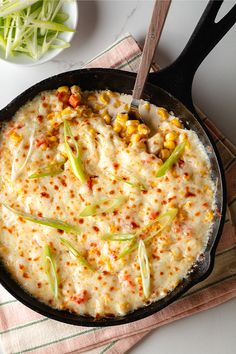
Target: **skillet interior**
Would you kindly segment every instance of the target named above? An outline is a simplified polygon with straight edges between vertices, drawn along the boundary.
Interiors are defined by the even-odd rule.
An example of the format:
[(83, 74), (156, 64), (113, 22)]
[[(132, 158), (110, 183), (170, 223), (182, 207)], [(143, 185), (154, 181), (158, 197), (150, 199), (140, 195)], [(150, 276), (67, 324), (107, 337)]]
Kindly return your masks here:
[[(162, 299), (148, 305), (122, 317), (96, 319), (86, 316), (80, 316), (67, 312), (53, 309), (40, 302), (24, 291), (11, 277), (4, 268), (3, 264), (0, 264), (0, 282), (10, 293), (27, 306), (41, 314), (59, 321), (76, 325), (89, 326), (107, 326), (123, 324), (138, 320), (157, 312), (167, 306), (178, 298), (190, 288), (200, 281), (204, 279), (211, 273), (214, 263), (214, 256), (216, 247), (220, 237), (223, 226), (226, 207), (226, 194), (223, 170), (217, 151), (211, 138), (199, 118), (194, 117), (192, 113), (184, 107), (185, 106), (172, 96), (158, 87), (147, 83), (144, 91), (143, 98), (158, 106), (163, 106), (169, 111), (173, 111), (175, 115), (179, 117), (187, 128), (194, 130), (205, 147), (210, 160), (212, 172), (212, 177), (216, 182), (217, 186), (216, 205), (220, 216), (215, 216), (214, 223), (205, 252), (201, 256), (188, 275), (175, 289)], [(108, 89), (122, 93), (132, 94), (135, 78), (135, 74), (118, 70), (108, 69), (84, 69), (64, 73), (54, 76), (39, 83), (24, 92), (15, 99), (5, 108), (0, 113), (0, 122), (6, 121), (10, 119), (20, 107), (33, 98), (42, 91), (53, 89), (63, 85), (70, 85), (78, 84), (84, 90), (93, 90)]]

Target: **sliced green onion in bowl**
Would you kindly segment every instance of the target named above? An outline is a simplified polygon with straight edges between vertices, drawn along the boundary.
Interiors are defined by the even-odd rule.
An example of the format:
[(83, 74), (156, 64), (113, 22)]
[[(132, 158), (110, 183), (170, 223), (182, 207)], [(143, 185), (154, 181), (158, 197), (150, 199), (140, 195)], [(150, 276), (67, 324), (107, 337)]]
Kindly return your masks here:
[[(78, 144), (74, 138), (69, 124), (67, 120), (64, 120), (64, 135), (65, 149), (73, 172), (76, 177), (83, 183), (86, 181), (86, 175), (84, 169), (83, 163), (81, 159), (79, 148)], [(72, 141), (74, 147), (76, 151), (75, 155), (67, 140), (67, 137), (70, 137)]]
[(92, 204), (87, 206), (83, 209), (79, 215), (81, 217), (93, 216), (98, 215), (102, 213), (109, 213), (117, 209), (124, 204), (127, 199), (126, 197), (122, 196), (115, 198), (107, 198), (99, 200), (98, 200)]
[(103, 240), (116, 241), (123, 241), (132, 240), (135, 236), (134, 234), (130, 234), (126, 233), (127, 234), (106, 234), (101, 236), (102, 241)]
[(44, 248), (43, 258), (44, 260), (44, 268), (47, 275), (50, 286), (54, 294), (55, 299), (59, 298), (58, 297), (59, 287), (58, 288), (59, 282), (59, 278), (58, 278), (56, 265), (50, 249), (49, 245), (46, 244)]
[(80, 234), (81, 230), (76, 226), (70, 224), (66, 222), (55, 219), (51, 219), (42, 217), (40, 217), (23, 212), (19, 210), (15, 209), (4, 203), (1, 204), (10, 211), (28, 221), (30, 221), (38, 224), (47, 226), (61, 230), (62, 230), (68, 233), (79, 234)]
[(79, 253), (69, 241), (61, 237), (60, 236), (60, 241), (68, 248), (72, 255), (76, 257), (83, 266), (91, 270), (91, 271), (95, 271), (91, 264)]
[(150, 294), (150, 269), (148, 257), (146, 248), (144, 243), (141, 239), (139, 242), (138, 251), (138, 257), (140, 268), (141, 275), (142, 281), (143, 292), (145, 297), (148, 298)]
[[(14, 63), (26, 65), (39, 62), (43, 62), (59, 53), (59, 49), (67, 48), (75, 30), (77, 22), (77, 7), (76, 0), (69, 1), (59, 0), (0, 0), (0, 36), (4, 41), (0, 40), (1, 56), (2, 58)], [(49, 53), (45, 55), (49, 50), (54, 48)]]

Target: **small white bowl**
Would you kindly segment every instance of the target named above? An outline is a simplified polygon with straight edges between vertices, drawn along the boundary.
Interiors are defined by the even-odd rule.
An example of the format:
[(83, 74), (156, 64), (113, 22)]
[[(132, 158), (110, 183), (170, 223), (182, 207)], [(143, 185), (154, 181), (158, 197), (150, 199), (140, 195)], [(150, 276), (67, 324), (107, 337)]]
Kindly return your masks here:
[[(49, 49), (39, 60), (35, 60), (23, 54), (18, 54), (12, 57), (6, 59), (4, 51), (0, 47), (0, 59), (6, 62), (13, 64), (24, 66), (31, 66), (41, 64), (46, 62), (54, 58), (64, 50), (65, 48)], [(76, 30), (78, 22), (79, 11), (78, 8), (78, 4), (77, 0), (66, 0), (63, 4), (62, 8), (69, 16), (68, 20), (64, 24), (72, 29)], [(58, 35), (64, 40), (69, 43), (72, 39), (75, 33), (76, 32), (64, 32)]]

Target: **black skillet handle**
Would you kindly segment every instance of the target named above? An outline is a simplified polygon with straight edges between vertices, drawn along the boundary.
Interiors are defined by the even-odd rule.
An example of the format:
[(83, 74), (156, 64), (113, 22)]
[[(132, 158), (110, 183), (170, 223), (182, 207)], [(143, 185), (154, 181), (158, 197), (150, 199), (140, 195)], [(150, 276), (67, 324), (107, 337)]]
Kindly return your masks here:
[(158, 72), (149, 74), (148, 81), (164, 89), (185, 104), (185, 106), (194, 112), (194, 110), (191, 91), (192, 91), (192, 84), (195, 73), (201, 63), (209, 53), (236, 22), (236, 4), (219, 22), (215, 23), (215, 19), (223, 1), (214, 1), (209, 1), (209, 2), (194, 31), (185, 48), (175, 62), (168, 67)]

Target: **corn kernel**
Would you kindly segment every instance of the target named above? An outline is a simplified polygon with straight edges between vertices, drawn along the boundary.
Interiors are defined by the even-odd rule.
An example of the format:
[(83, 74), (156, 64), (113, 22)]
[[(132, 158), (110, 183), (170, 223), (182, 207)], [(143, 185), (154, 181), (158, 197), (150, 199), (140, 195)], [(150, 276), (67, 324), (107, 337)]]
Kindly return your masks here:
[(173, 150), (175, 147), (176, 146), (174, 141), (170, 140), (169, 141), (165, 141), (164, 143), (164, 147), (168, 149)]
[(48, 140), (51, 142), (56, 142), (58, 140), (56, 136), (50, 136), (52, 137), (48, 137)]
[(165, 140), (168, 141), (175, 141), (177, 139), (178, 135), (177, 133), (173, 131), (174, 132), (167, 133), (165, 136)]
[(160, 153), (160, 156), (162, 160), (166, 160), (170, 155), (170, 151), (167, 149), (162, 149)]
[(79, 86), (75, 85), (74, 84), (71, 88), (71, 93), (75, 95), (78, 95), (80, 98), (81, 101), (81, 90)]
[(93, 128), (89, 128), (88, 130), (90, 134), (95, 135), (96, 133), (96, 132)]
[(10, 138), (16, 142), (20, 142), (23, 138), (22, 135), (20, 135), (14, 131), (12, 131), (10, 135)]
[(135, 143), (140, 141), (141, 139), (141, 135), (139, 134), (134, 134), (132, 135), (130, 141), (131, 139), (131, 143)]
[(127, 111), (129, 110), (129, 106), (127, 102), (124, 106), (124, 110)]
[(122, 129), (122, 126), (117, 122), (115, 122), (113, 128), (114, 131), (118, 133), (120, 133)]
[(70, 91), (70, 90), (68, 86), (62, 86), (60, 87), (56, 90), (60, 93), (62, 92), (69, 93)]
[(171, 120), (171, 123), (175, 125), (175, 126), (179, 128), (183, 128), (183, 126), (181, 122), (180, 122), (178, 118), (175, 118)]
[(100, 101), (104, 104), (108, 104), (110, 101), (110, 99), (108, 95), (104, 92), (104, 94), (103, 92), (100, 96)]
[(147, 102), (144, 104), (144, 108), (148, 111), (150, 110), (150, 104), (151, 103)]
[(128, 127), (127, 125), (127, 130), (126, 131), (128, 135), (131, 135), (137, 132), (137, 127), (135, 126), (129, 125)]
[(109, 114), (107, 114), (103, 116), (103, 118), (107, 124), (110, 124), (111, 122), (111, 118)]
[(165, 108), (161, 107), (160, 106), (157, 110), (158, 115), (164, 120), (168, 118), (169, 116), (169, 114)]
[(114, 108), (119, 108), (121, 105), (121, 103), (117, 98), (115, 102), (113, 105)]
[(99, 104), (95, 104), (94, 107), (94, 109), (98, 111), (103, 109), (105, 107), (103, 105)]
[(150, 132), (150, 129), (144, 124), (139, 124), (138, 127), (138, 132), (143, 135), (147, 136)]
[(47, 144), (43, 143), (45, 144), (41, 144), (40, 147), (42, 151), (45, 151), (47, 148)]
[(93, 101), (97, 100), (97, 98), (95, 94), (90, 94), (87, 96), (87, 100), (89, 101)]
[(125, 125), (128, 120), (128, 114), (126, 113), (118, 113), (115, 120), (121, 124), (123, 126)]
[(214, 220), (213, 219), (214, 215), (213, 211), (207, 211), (207, 212), (204, 219), (205, 219), (206, 222)]
[(126, 126), (134, 126), (138, 127), (139, 123), (139, 121), (137, 120), (129, 120), (126, 122)]
[(47, 119), (51, 120), (52, 119), (55, 117), (55, 112), (52, 112), (47, 115)]
[(107, 90), (106, 92), (108, 96), (113, 97), (117, 97), (118, 95), (118, 93), (110, 91), (111, 90)]

